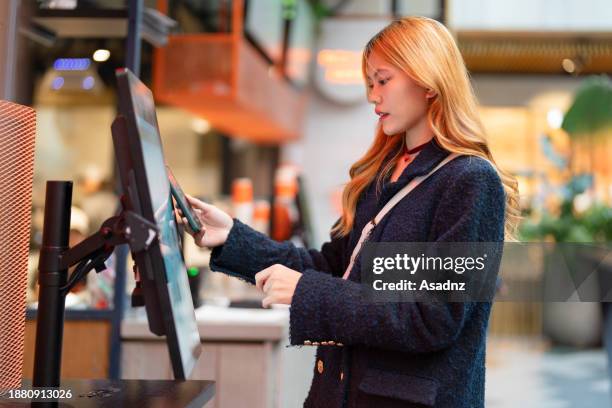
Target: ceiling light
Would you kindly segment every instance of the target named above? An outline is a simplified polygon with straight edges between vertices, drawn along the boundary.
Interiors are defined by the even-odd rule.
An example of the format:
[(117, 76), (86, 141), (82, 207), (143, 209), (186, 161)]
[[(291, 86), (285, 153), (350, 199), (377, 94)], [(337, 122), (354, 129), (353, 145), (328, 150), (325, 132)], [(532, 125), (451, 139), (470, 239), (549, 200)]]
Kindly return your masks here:
[(211, 127), (210, 123), (205, 119), (201, 118), (194, 118), (192, 121), (192, 126), (191, 126), (193, 131), (199, 134), (204, 134), (210, 131)]
[(64, 78), (60, 76), (53, 78), (53, 80), (51, 86), (53, 90), (57, 90), (61, 89), (64, 84)]
[(103, 62), (108, 60), (110, 56), (110, 51), (106, 49), (97, 49), (93, 54), (93, 60), (97, 62)]
[(562, 60), (562, 66), (565, 71), (569, 73), (574, 73), (576, 69), (576, 65), (573, 60), (566, 58)]
[(82, 88), (86, 90), (90, 90), (94, 87), (95, 83), (95, 81), (93, 77), (92, 76), (88, 76), (84, 78), (82, 82)]
[(89, 58), (60, 58), (55, 60), (53, 67), (56, 71), (83, 71), (89, 68), (91, 62)]
[(551, 129), (560, 129), (563, 121), (563, 113), (561, 109), (555, 108), (551, 109), (547, 112), (547, 121)]

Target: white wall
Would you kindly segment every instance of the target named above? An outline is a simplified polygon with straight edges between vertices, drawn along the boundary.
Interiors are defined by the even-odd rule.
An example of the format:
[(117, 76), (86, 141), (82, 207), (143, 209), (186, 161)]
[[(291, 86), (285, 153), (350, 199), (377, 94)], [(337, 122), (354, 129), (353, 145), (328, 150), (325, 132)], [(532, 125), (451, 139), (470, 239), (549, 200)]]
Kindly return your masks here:
[(283, 158), (301, 166), (310, 204), (310, 209), (314, 225), (314, 238), (317, 245), (328, 239), (330, 228), (340, 215), (332, 207), (332, 195), (349, 180), (348, 172), (351, 165), (364, 154), (373, 139), (377, 118), (374, 113), (374, 107), (366, 103), (364, 94), (364, 102), (358, 105), (348, 106), (337, 105), (324, 99), (313, 91), (309, 100), (303, 140), (284, 147)]
[(465, 0), (449, 0), (449, 7), (448, 22), (453, 29), (464, 30), (484, 30), (489, 29), (538, 31), (543, 30), (562, 31), (566, 30), (589, 31), (612, 31), (612, 1), (608, 0)]

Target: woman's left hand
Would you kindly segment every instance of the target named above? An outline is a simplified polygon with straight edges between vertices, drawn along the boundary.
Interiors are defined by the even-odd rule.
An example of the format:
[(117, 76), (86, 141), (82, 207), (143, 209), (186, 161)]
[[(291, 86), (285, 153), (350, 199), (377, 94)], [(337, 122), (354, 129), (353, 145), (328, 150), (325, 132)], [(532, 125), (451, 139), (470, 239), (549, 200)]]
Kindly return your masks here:
[(255, 279), (257, 288), (263, 291), (266, 295), (262, 302), (263, 307), (267, 308), (272, 304), (291, 304), (293, 295), (298, 282), (302, 274), (299, 272), (291, 269), (279, 264), (275, 264), (259, 272), (255, 275)]

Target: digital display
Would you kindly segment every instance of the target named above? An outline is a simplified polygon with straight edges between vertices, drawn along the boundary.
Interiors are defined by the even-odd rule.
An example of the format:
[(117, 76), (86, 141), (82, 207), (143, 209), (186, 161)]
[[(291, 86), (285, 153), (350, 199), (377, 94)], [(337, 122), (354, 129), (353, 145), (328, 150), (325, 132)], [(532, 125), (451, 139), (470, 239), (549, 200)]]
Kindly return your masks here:
[[(173, 210), (170, 186), (167, 176), (161, 143), (157, 128), (152, 126), (149, 120), (137, 116), (139, 131), (148, 183), (149, 191), (157, 225), (160, 232), (159, 238), (166, 274), (167, 281), (180, 352), (184, 366), (191, 358), (193, 343), (200, 343), (198, 331), (193, 316), (193, 306), (186, 267), (184, 263), (180, 249), (176, 223)], [(147, 118), (155, 120), (155, 113)]]
[(141, 279), (145, 279), (147, 284), (142, 286), (150, 329), (158, 335), (166, 335), (176, 378), (187, 378), (194, 368), (201, 350), (200, 338), (195, 316), (187, 272), (182, 256), (170, 188), (152, 93), (143, 83), (127, 69), (117, 70), (118, 88), (120, 99), (120, 110), (127, 121), (127, 143), (114, 144), (127, 154), (117, 154), (122, 182), (132, 208), (157, 225), (159, 231), (157, 243), (148, 248), (144, 254), (133, 254), (140, 272)]

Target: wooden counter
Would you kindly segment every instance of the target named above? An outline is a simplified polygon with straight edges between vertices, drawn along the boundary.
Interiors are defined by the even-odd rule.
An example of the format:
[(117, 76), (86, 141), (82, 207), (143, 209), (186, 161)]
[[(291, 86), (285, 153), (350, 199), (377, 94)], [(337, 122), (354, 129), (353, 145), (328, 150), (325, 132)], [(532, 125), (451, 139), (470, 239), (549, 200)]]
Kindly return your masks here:
[[(190, 379), (216, 381), (216, 396), (205, 406), (209, 408), (242, 407), (286, 407), (301, 406), (310, 385), (314, 360), (314, 347), (288, 347), (289, 309), (244, 309), (213, 306), (203, 306), (195, 311), (204, 351)], [(135, 314), (127, 313), (121, 326), (122, 340), (122, 379), (172, 379), (172, 370), (164, 337), (155, 336), (149, 332), (144, 309)]]

